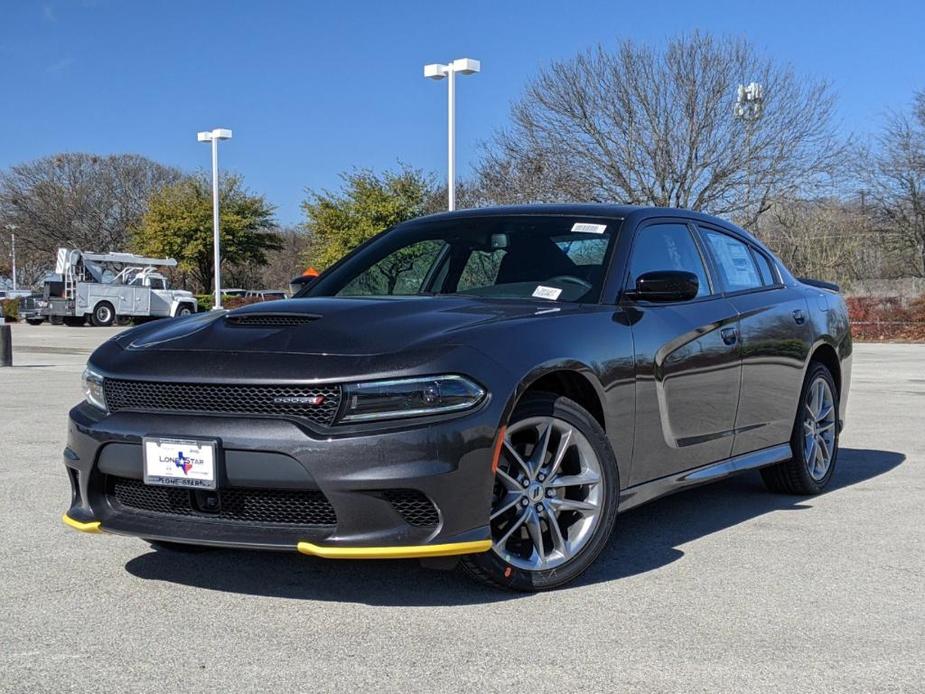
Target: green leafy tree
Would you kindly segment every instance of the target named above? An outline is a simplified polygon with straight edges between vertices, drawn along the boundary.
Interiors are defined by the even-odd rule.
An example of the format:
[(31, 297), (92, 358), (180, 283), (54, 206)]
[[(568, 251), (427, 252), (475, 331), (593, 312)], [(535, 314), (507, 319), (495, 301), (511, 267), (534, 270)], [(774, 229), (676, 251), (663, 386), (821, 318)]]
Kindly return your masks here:
[[(327, 267), (379, 232), (406, 220), (443, 209), (441, 191), (434, 182), (433, 177), (403, 165), (399, 170), (383, 172), (380, 176), (371, 170), (361, 170), (342, 174), (343, 188), (338, 193), (309, 191), (309, 197), (302, 205), (312, 237), (312, 247), (306, 262), (320, 269)], [(415, 264), (416, 257), (408, 257), (417, 252), (413, 248), (380, 264), (376, 269), (385, 287), (394, 287), (399, 275)]]
[[(204, 174), (187, 177), (154, 193), (150, 198), (148, 208), (134, 236), (134, 244), (137, 251), (144, 254), (177, 259), (180, 270), (188, 272), (206, 292), (212, 289), (213, 269), (213, 221), (211, 180)], [(281, 248), (279, 237), (269, 231), (273, 224), (273, 207), (261, 196), (252, 194), (245, 189), (241, 178), (235, 175), (227, 175), (222, 180), (220, 190), (220, 212), (222, 264), (266, 263), (266, 252)]]

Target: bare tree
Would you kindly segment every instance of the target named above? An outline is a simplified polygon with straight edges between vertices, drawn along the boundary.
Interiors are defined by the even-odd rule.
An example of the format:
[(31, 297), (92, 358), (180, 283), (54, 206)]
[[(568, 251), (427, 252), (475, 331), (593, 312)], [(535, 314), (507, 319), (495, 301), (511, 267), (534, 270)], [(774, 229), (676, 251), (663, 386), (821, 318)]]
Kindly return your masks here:
[(137, 155), (116, 155), (102, 156), (69, 152), (13, 166), (0, 174), (0, 222), (17, 224), (17, 244), (23, 249), (51, 255), (57, 247), (68, 246), (97, 251), (124, 250), (131, 232), (143, 215), (150, 194), (164, 185), (179, 179), (179, 171)]
[[(556, 201), (573, 200), (682, 207), (732, 216), (747, 224), (754, 221), (774, 200), (809, 191), (833, 175), (842, 159), (844, 145), (837, 139), (833, 125), (834, 97), (827, 83), (798, 78), (789, 67), (782, 67), (759, 55), (748, 42), (696, 33), (670, 40), (662, 50), (623, 40), (612, 52), (602, 46), (542, 69), (512, 110), (512, 125), (493, 139), (479, 170), (481, 199), (494, 202)], [(755, 80), (764, 86), (761, 117), (751, 120), (735, 118), (734, 111), (737, 85)]]
[(796, 275), (834, 281), (842, 285), (869, 273), (870, 261), (866, 251), (879, 234), (870, 228), (864, 207), (857, 202), (831, 197), (806, 200), (790, 200), (772, 201), (759, 234)]
[[(17, 242), (16, 262), (17, 268), (17, 284), (20, 289), (36, 287), (44, 278), (46, 273), (54, 269), (55, 258), (46, 253), (23, 247)], [(0, 288), (12, 287), (12, 276), (11, 247), (9, 234), (0, 226)]]
[(912, 117), (898, 113), (890, 116), (877, 142), (877, 147), (862, 157), (861, 175), (878, 223), (882, 230), (886, 249), (897, 257), (899, 274), (905, 273), (920, 277), (925, 276), (925, 91), (916, 94)]

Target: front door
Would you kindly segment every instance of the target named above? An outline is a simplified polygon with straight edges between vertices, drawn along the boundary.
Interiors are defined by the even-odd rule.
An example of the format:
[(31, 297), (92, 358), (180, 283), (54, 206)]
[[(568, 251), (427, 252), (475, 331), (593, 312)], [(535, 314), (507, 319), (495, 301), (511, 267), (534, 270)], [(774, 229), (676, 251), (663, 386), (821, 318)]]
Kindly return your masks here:
[(712, 282), (704, 261), (703, 251), (693, 229), (681, 220), (646, 224), (637, 230), (630, 256), (627, 285), (631, 288), (642, 273), (663, 270), (685, 270), (698, 275), (700, 290), (696, 299), (671, 304), (624, 300), (622, 305), (633, 332), (635, 359), (636, 397), (636, 419), (633, 460), (629, 483), (633, 485), (727, 458), (731, 455), (740, 383), (741, 365), (737, 344), (737, 311)]

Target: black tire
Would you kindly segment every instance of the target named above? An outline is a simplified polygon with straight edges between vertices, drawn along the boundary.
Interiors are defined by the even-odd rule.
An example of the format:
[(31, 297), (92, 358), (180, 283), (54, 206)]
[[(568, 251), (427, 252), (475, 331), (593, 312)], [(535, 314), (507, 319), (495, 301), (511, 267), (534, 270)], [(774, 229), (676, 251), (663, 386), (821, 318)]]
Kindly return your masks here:
[(71, 327), (82, 327), (86, 324), (86, 320), (85, 316), (63, 316), (63, 322), (66, 326)]
[(534, 592), (558, 588), (574, 580), (591, 565), (606, 545), (612, 533), (616, 518), (619, 495), (619, 472), (611, 446), (601, 426), (590, 413), (572, 400), (554, 394), (537, 392), (526, 394), (516, 407), (510, 419), (509, 426), (526, 418), (551, 416), (563, 421), (580, 432), (587, 440), (598, 459), (601, 468), (603, 498), (598, 525), (584, 546), (565, 563), (548, 570), (528, 570), (506, 562), (493, 548), (487, 552), (462, 557), (461, 565), (469, 575), (482, 583), (515, 591)]
[(53, 315), (48, 319), (52, 325), (59, 326), (64, 324), (64, 317), (59, 315)]
[(208, 546), (189, 544), (158, 540), (148, 540), (144, 540), (149, 543), (152, 548), (158, 551), (162, 551), (186, 554), (198, 554), (214, 550), (215, 548)]
[[(839, 394), (832, 375), (826, 366), (818, 362), (811, 362), (801, 391), (799, 405), (795, 420), (790, 442), (793, 457), (787, 461), (761, 469), (761, 476), (767, 488), (772, 492), (797, 495), (814, 495), (823, 492), (830, 483), (836, 468), (839, 446)], [(824, 475), (816, 480), (810, 473), (809, 466), (804, 457), (804, 442), (803, 437), (804, 423), (809, 415), (807, 396), (810, 386), (819, 379), (823, 379), (828, 385), (832, 394), (835, 419), (834, 430), (834, 443), (832, 447), (831, 461)]]
[(178, 306), (175, 317), (185, 317), (193, 314), (193, 307), (189, 304), (182, 304)]
[(40, 325), (45, 322), (44, 319), (27, 319), (26, 322), (30, 325), (36, 326)]
[(132, 316), (116, 316), (116, 325), (123, 327), (130, 325), (132, 322)]
[(114, 323), (116, 316), (114, 308), (109, 302), (98, 302), (94, 308), (91, 318), (92, 324), (97, 327), (106, 327), (110, 326)]

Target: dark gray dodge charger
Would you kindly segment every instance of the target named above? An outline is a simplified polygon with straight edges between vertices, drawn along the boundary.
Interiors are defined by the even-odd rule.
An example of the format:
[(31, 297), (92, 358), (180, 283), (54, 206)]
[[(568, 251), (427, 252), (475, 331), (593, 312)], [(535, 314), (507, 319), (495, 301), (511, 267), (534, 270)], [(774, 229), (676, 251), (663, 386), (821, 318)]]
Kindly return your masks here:
[(291, 299), (147, 324), (117, 335), (93, 352), (84, 375), (85, 401), (72, 409), (64, 461), (73, 489), (65, 523), (82, 531), (128, 534), (175, 551), (203, 546), (294, 551), (325, 558), (419, 558), (431, 566), (461, 565), (479, 580), (517, 590), (541, 590), (565, 585), (589, 566), (609, 540), (618, 513), (674, 491), (758, 467), (771, 492), (812, 495), (824, 490), (834, 475), (849, 383), (852, 346), (845, 304), (832, 284), (795, 278), (763, 244), (729, 222), (689, 211), (600, 205), (500, 207), (436, 215), (400, 224), (362, 245)]

